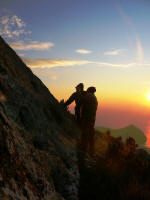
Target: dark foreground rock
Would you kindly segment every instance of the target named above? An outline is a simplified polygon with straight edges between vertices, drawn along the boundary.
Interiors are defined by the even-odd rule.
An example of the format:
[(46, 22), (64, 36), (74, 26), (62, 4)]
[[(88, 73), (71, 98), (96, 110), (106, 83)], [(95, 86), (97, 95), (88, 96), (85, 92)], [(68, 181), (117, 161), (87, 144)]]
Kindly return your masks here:
[(110, 138), (106, 138), (108, 147), (104, 154), (99, 154), (93, 158), (87, 157), (88, 158), (79, 157), (80, 184), (79, 193), (79, 198), (82, 200), (84, 199), (89, 200), (111, 200), (149, 200), (150, 198), (150, 154), (145, 150), (141, 149), (137, 149), (134, 138), (129, 138), (125, 143), (119, 138), (114, 138), (110, 136)]
[(67, 113), (44, 85), (21, 60), (16, 54), (4, 41), (0, 36), (0, 95), (5, 96), (6, 101), (0, 104), (0, 163), (0, 199), (23, 200), (27, 199), (36, 200), (40, 199), (44, 200), (63, 199), (74, 200), (78, 199), (79, 174), (77, 164), (77, 158), (75, 148), (77, 138), (80, 132), (74, 123), (69, 113)]

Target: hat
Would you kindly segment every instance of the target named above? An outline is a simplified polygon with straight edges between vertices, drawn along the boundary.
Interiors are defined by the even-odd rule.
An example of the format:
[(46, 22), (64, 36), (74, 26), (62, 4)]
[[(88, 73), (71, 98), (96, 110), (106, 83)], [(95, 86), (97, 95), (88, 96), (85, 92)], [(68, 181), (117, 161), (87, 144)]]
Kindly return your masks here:
[(80, 83), (74, 88), (78, 88), (79, 87), (83, 89), (84, 88), (84, 84), (82, 83)]
[(87, 91), (89, 91), (91, 93), (95, 93), (96, 92), (96, 88), (92, 86), (88, 88)]

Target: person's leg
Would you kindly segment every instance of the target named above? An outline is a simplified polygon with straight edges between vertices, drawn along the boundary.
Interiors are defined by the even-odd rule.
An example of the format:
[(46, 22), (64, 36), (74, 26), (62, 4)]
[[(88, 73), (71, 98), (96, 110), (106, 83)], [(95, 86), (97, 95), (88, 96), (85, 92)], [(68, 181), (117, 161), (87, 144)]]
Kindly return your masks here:
[(94, 122), (90, 123), (89, 130), (89, 154), (92, 155), (95, 153), (95, 134), (94, 127), (94, 123), (92, 123)]
[(86, 154), (87, 151), (88, 143), (88, 139), (87, 135), (88, 137), (87, 132), (88, 132), (87, 128), (87, 124), (86, 120), (83, 120), (82, 123), (82, 127), (81, 142), (81, 150), (85, 152)]

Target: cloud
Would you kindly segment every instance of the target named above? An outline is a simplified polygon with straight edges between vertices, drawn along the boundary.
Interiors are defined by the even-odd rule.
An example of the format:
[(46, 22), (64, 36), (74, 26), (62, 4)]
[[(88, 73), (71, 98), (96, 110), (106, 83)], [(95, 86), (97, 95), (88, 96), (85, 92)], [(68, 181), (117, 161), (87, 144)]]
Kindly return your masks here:
[[(67, 60), (61, 59), (34, 59), (22, 57), (22, 59), (26, 64), (28, 66), (31, 68), (46, 68), (63, 67), (80, 66), (89, 64), (96, 65), (100, 67), (105, 67), (122, 68), (140, 67), (150, 67), (150, 63), (141, 63), (133, 62), (125, 64), (120, 63), (120, 64), (111, 63), (105, 62), (94, 61), (82, 60), (73, 60), (65, 59)], [(55, 80), (55, 77), (54, 78)]]
[(16, 25), (20, 28), (24, 27), (27, 25), (17, 16), (15, 15), (13, 16), (9, 19), (8, 15), (7, 17), (6, 15), (7, 20), (4, 20), (5, 23), (3, 24), (8, 24), (9, 20), (11, 25)]
[(22, 59), (26, 64), (28, 66), (32, 68), (48, 68), (59, 67), (63, 66), (63, 67), (67, 66), (71, 66), (82, 65), (90, 63), (89, 61), (83, 60), (71, 60), (67, 59), (69, 60), (65, 59), (67, 60), (59, 59), (36, 59), (26, 58), (22, 58)]
[(113, 63), (101, 62), (96, 62), (94, 63), (100, 66), (114, 67), (117, 68), (124, 68), (133, 67), (137, 65), (137, 63), (133, 63), (121, 64), (122, 63), (118, 64)]
[(26, 51), (29, 50), (33, 50), (40, 51), (47, 50), (52, 47), (54, 46), (54, 44), (50, 42), (45, 42), (31, 41), (27, 43), (26, 43), (23, 41), (18, 41), (14, 42), (10, 42), (9, 44), (13, 49), (18, 50), (22, 50)]
[(0, 35), (1, 35), (7, 38), (12, 38), (17, 37), (23, 34), (29, 34), (32, 32), (30, 31), (25, 31), (25, 29), (24, 29), (26, 26), (25, 22), (24, 22), (16, 15), (6, 15), (8, 16), (4, 16), (0, 17)]
[(75, 51), (78, 53), (83, 54), (90, 54), (92, 51), (84, 49), (79, 49)]
[(109, 55), (114, 56), (118, 55), (123, 51), (125, 51), (125, 49), (116, 49), (116, 50), (104, 52), (104, 55)]
[(106, 63), (108, 62), (104, 63), (106, 62), (93, 62), (93, 64), (96, 64), (102, 67), (102, 66), (105, 67), (103, 66), (109, 67), (120, 68), (124, 68), (139, 67), (150, 67), (150, 63), (145, 63), (133, 62), (125, 64), (119, 63), (121, 64), (110, 63)]

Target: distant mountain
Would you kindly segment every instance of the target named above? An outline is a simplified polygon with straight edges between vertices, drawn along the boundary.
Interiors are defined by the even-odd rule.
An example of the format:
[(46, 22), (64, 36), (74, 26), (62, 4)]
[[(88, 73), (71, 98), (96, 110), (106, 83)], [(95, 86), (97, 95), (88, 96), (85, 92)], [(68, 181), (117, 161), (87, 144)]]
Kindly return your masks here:
[(115, 137), (117, 137), (121, 136), (123, 141), (124, 141), (129, 137), (130, 137), (134, 138), (136, 142), (138, 145), (142, 145), (145, 144), (146, 140), (146, 136), (144, 134), (144, 132), (143, 132), (138, 128), (133, 125), (129, 125), (129, 126), (123, 128), (117, 129), (108, 128), (104, 127), (97, 127), (94, 129), (103, 133), (106, 133), (107, 130), (110, 130), (111, 135)]

